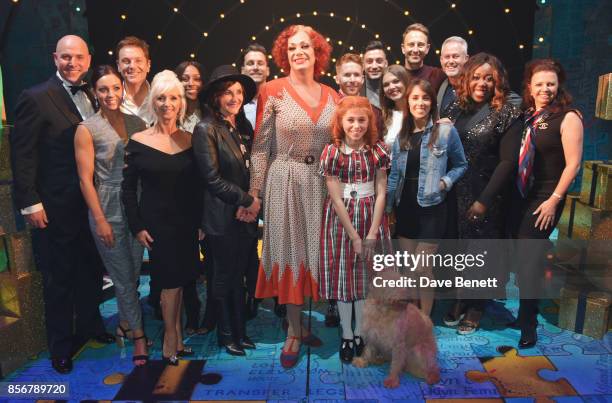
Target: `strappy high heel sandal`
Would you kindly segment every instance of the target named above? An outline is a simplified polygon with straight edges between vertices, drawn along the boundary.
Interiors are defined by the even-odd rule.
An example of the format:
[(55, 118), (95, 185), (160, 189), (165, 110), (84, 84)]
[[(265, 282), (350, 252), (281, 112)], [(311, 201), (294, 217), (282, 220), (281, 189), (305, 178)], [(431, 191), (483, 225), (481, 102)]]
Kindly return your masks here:
[[(115, 339), (116, 339), (116, 343), (120, 348), (124, 348), (127, 341), (141, 339), (139, 338), (135, 339), (127, 335), (133, 331), (130, 329), (126, 329), (121, 326), (121, 324), (119, 324), (116, 330)], [(151, 347), (154, 343), (153, 340), (151, 340), (147, 338), (147, 347)]]
[(177, 349), (176, 356), (180, 358), (185, 357), (193, 356), (195, 353), (191, 347), (185, 346), (184, 347), (182, 350), (178, 350)]
[[(148, 363), (149, 357), (147, 353), (147, 355), (141, 354), (143, 355), (133, 355), (132, 357), (133, 364), (140, 367), (145, 365)], [(134, 342), (138, 340), (145, 339), (145, 343), (148, 347), (148, 343), (149, 341), (146, 335), (143, 334), (142, 336), (136, 337), (132, 339)], [(141, 365), (136, 364), (136, 361), (144, 361), (144, 363), (140, 364)]]
[(117, 327), (115, 337), (117, 346), (121, 348), (125, 347), (126, 341), (130, 339), (128, 336), (128, 332), (131, 332), (131, 329), (126, 329), (122, 327), (120, 323), (119, 323)]
[(162, 355), (162, 360), (168, 365), (174, 366), (178, 366), (179, 362), (179, 358), (175, 354), (169, 357), (166, 357)]

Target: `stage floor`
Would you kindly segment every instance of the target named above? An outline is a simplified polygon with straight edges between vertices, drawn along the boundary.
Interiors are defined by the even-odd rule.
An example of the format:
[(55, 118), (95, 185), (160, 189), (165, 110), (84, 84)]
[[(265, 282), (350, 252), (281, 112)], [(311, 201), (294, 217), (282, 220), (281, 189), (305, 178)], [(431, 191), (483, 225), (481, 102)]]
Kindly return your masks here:
[[(325, 304), (314, 304), (312, 327), (325, 343), (321, 348), (303, 349), (298, 365), (293, 370), (284, 370), (280, 365), (279, 358), (284, 338), (281, 322), (273, 313), (268, 300), (261, 307), (257, 318), (249, 322), (248, 331), (258, 348), (242, 358), (231, 357), (217, 347), (215, 334), (191, 337), (185, 341), (197, 352), (192, 361), (182, 361), (178, 367), (165, 367), (161, 361), (161, 322), (153, 319), (151, 310), (143, 300), (147, 335), (156, 342), (150, 352), (153, 359), (146, 368), (135, 369), (131, 361), (132, 343), (123, 349), (113, 345), (102, 345), (91, 342), (78, 354), (71, 374), (63, 376), (52, 370), (46, 352), (3, 380), (9, 382), (69, 382), (70, 401), (93, 400), (146, 400), (199, 401), (219, 400), (232, 401), (248, 400), (329, 402), (333, 401), (372, 402), (394, 401), (399, 402), (437, 401), (522, 402), (540, 401), (573, 402), (612, 402), (612, 333), (599, 340), (561, 330), (552, 324), (556, 319), (556, 306), (552, 302), (543, 307), (538, 330), (539, 341), (536, 347), (519, 351), (515, 349), (520, 331), (503, 327), (517, 311), (517, 300), (495, 301), (489, 305), (480, 330), (470, 336), (458, 336), (453, 329), (441, 325), (440, 319), (446, 308), (444, 301), (437, 303), (434, 314), (435, 330), (438, 342), (441, 379), (439, 384), (430, 386), (408, 375), (402, 376), (400, 388), (390, 390), (383, 387), (382, 382), (388, 371), (388, 365), (363, 369), (341, 364), (338, 355), (339, 336), (337, 328), (326, 328), (323, 323)], [(117, 324), (116, 303), (114, 299), (103, 304), (102, 309), (109, 330), (113, 330)], [(141, 295), (148, 295), (148, 277), (142, 276)], [(216, 385), (205, 384), (213, 380), (215, 372), (223, 377)]]

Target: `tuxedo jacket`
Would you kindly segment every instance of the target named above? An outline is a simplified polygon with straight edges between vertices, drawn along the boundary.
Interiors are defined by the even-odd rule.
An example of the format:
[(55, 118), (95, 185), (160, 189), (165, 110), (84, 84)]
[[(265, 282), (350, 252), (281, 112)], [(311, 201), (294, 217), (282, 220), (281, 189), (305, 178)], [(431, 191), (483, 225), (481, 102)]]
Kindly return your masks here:
[[(15, 111), (15, 124), (10, 133), (11, 156), (13, 171), (14, 194), (17, 207), (21, 209), (42, 202), (49, 220), (68, 229), (79, 216), (83, 216), (87, 211), (80, 189), (74, 150), (74, 137), (76, 129), (82, 118), (77, 108), (58, 77), (55, 75), (47, 81), (22, 92), (18, 99)], [(94, 100), (89, 92), (89, 100)]]

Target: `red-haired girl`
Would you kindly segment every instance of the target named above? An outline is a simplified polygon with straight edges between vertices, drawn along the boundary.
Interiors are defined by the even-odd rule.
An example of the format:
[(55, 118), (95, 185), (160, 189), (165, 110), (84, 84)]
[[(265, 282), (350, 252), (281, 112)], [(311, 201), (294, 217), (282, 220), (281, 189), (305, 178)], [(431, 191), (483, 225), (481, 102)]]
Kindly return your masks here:
[[(384, 213), (387, 176), (390, 160), (383, 141), (379, 141), (372, 109), (366, 97), (348, 96), (341, 101), (333, 118), (332, 143), (326, 146), (320, 158), (320, 172), (325, 178), (329, 194), (325, 202), (322, 224), (320, 263), (320, 293), (323, 298), (337, 300), (342, 330), (342, 340), (340, 348), (340, 357), (343, 362), (350, 363), (354, 355), (360, 356), (365, 346), (361, 336), (361, 321), (367, 286), (367, 250), (378, 241), (390, 239), (388, 224)], [(352, 316), (353, 306), (355, 313), (355, 330), (352, 329)]]

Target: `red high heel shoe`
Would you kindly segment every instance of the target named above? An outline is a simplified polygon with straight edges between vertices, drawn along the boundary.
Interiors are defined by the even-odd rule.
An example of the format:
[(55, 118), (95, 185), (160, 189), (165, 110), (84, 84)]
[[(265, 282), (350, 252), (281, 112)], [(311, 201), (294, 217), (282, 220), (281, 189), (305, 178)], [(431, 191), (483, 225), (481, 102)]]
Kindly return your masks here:
[(280, 360), (282, 367), (286, 369), (290, 369), (296, 365), (298, 361), (300, 351), (299, 347), (296, 352), (292, 352), (291, 350), (295, 341), (300, 341), (300, 338), (296, 336), (288, 336), (287, 339), (291, 341), (288, 346), (288, 350), (283, 349), (281, 353)]

